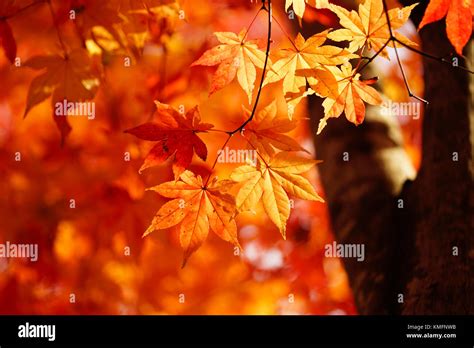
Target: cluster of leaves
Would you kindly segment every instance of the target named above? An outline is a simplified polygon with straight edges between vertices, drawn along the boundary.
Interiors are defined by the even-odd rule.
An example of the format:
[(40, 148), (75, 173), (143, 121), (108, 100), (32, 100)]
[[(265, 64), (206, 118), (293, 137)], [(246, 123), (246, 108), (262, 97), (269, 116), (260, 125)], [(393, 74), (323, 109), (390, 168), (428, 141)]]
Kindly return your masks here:
[[(28, 114), (33, 107), (50, 97), (54, 109), (55, 104), (64, 100), (71, 102), (80, 102), (93, 99), (103, 81), (103, 66), (106, 66), (111, 55), (120, 55), (132, 59), (140, 56), (147, 41), (159, 40), (164, 41), (173, 31), (179, 16), (179, 6), (175, 0), (147, 0), (136, 2), (121, 0), (104, 1), (86, 0), (64, 0), (55, 8), (50, 0), (35, 0), (27, 2), (23, 0), (5, 0), (0, 5), (0, 42), (11, 62), (38, 70), (44, 71), (32, 81), (29, 89), (24, 116)], [(60, 52), (51, 54), (32, 57), (25, 62), (16, 61), (16, 43), (8, 23), (8, 19), (35, 6), (49, 7), (60, 45)], [(72, 130), (66, 117), (53, 117), (64, 139)], [(78, 37), (66, 41), (63, 26), (73, 25)], [(98, 62), (98, 56), (102, 57), (102, 62)]]
[[(395, 45), (390, 39), (392, 34), (387, 23), (387, 17), (384, 12), (382, 0), (365, 0), (359, 7), (358, 11), (349, 11), (339, 6), (322, 1), (314, 4), (320, 8), (330, 9), (338, 16), (342, 29), (334, 30), (325, 30), (306, 39), (298, 33), (295, 39), (288, 38), (290, 46), (272, 51), (263, 85), (283, 80), (283, 92), (288, 105), (288, 117), (292, 118), (292, 112), (297, 104), (306, 96), (315, 94), (324, 99), (325, 117), (321, 121), (318, 133), (321, 132), (329, 118), (338, 117), (344, 112), (348, 120), (357, 125), (362, 122), (365, 114), (364, 102), (374, 105), (380, 104), (382, 100), (376, 90), (369, 86), (377, 80), (373, 79), (364, 81), (360, 79), (359, 68), (365, 54), (371, 51), (388, 59), (386, 48)], [(256, 78), (256, 69), (262, 69), (265, 59), (265, 55), (258, 45), (261, 40), (247, 40), (247, 30), (243, 29), (238, 35), (231, 33), (214, 33), (221, 44), (204, 53), (193, 65), (218, 66), (213, 78), (210, 94), (222, 88), (233, 80), (235, 76), (251, 102)], [(415, 4), (401, 9), (395, 8), (387, 11), (392, 30), (398, 29), (407, 21)], [(296, 14), (303, 15), (305, 1), (298, 2), (294, 1), (292, 4)], [(347, 49), (324, 43), (329, 39), (336, 42), (349, 42)], [(406, 45), (417, 45), (395, 31), (394, 36)], [(359, 59), (355, 68), (350, 63), (351, 59)], [(292, 3), (287, 0), (287, 9)]]
[[(145, 235), (157, 230), (178, 229), (186, 260), (202, 244), (211, 230), (224, 240), (240, 248), (235, 219), (238, 214), (253, 210), (260, 201), (269, 217), (284, 238), (291, 208), (290, 197), (316, 201), (323, 201), (303, 174), (317, 163), (301, 154), (306, 151), (287, 134), (297, 127), (293, 115), (295, 107), (309, 94), (321, 97), (325, 115), (320, 121), (318, 133), (322, 132), (328, 120), (344, 114), (349, 121), (357, 125), (364, 121), (366, 104), (377, 105), (383, 101), (373, 85), (377, 78), (361, 79), (361, 71), (376, 56), (388, 58), (387, 48), (399, 46), (414, 47), (414, 43), (396, 31), (406, 23), (415, 5), (387, 10), (384, 0), (364, 0), (355, 12), (323, 0), (286, 0), (285, 9), (302, 18), (308, 6), (329, 10), (337, 16), (341, 29), (325, 30), (306, 39), (299, 33), (294, 37), (288, 37), (287, 45), (270, 50), (272, 14), (270, 1), (265, 1), (257, 14), (267, 12), (269, 26), (267, 39), (249, 39), (251, 25), (238, 32), (215, 32), (219, 45), (206, 51), (190, 66), (216, 66), (210, 89), (211, 95), (236, 80), (247, 95), (248, 104), (254, 104), (251, 111), (244, 108), (242, 124), (235, 130), (226, 131), (228, 138), (223, 148), (234, 135), (245, 139), (249, 149), (257, 153), (257, 161), (236, 168), (228, 179), (220, 180), (212, 173), (218, 161), (211, 166), (211, 174), (203, 177), (189, 169), (195, 154), (205, 162), (208, 156), (207, 146), (199, 134), (214, 131), (214, 125), (202, 122), (198, 106), (184, 112), (157, 101), (154, 120), (126, 131), (141, 139), (156, 142), (140, 170), (171, 161), (175, 180), (151, 188), (165, 198), (173, 199), (161, 206)], [(93, 100), (104, 80), (104, 69), (115, 55), (128, 60), (139, 59), (147, 42), (164, 43), (172, 33), (181, 14), (176, 0), (144, 0), (137, 3), (125, 0), (100, 1), (90, 0), (66, 0), (54, 9), (52, 0), (21, 1), (7, 0), (0, 5), (0, 43), (9, 60), (14, 64), (16, 57), (16, 42), (8, 21), (16, 13), (37, 5), (49, 12), (58, 37), (59, 53), (31, 57), (23, 65), (43, 72), (31, 81), (24, 116), (34, 107), (50, 97), (53, 105), (64, 100), (71, 102)], [(459, 54), (468, 39), (460, 28), (468, 22), (472, 27), (471, 7), (458, 0), (444, 1), (432, 0), (420, 27), (441, 18), (447, 13), (448, 35)], [(283, 113), (274, 102), (262, 107), (259, 103), (259, 96), (266, 86), (280, 82), (287, 107)], [(64, 139), (71, 129), (66, 117), (53, 117)], [(337, 46), (329, 41), (346, 43), (346, 47)], [(78, 34), (74, 39), (65, 36), (71, 32)], [(62, 29), (73, 26), (73, 31)], [(256, 89), (258, 75), (261, 80)]]
[[(257, 93), (253, 112), (246, 110), (244, 114), (246, 119), (236, 131), (228, 131), (229, 139), (239, 131), (247, 141), (249, 148), (257, 152), (258, 158), (255, 164), (248, 164), (236, 168), (230, 176), (230, 180), (204, 179), (188, 171), (182, 172), (190, 165), (193, 152), (206, 161), (207, 150), (196, 134), (212, 129), (211, 125), (201, 124), (198, 109), (194, 108), (183, 116), (168, 106), (158, 105), (157, 118), (159, 122), (145, 124), (128, 131), (141, 139), (158, 141), (145, 160), (144, 167), (165, 162), (172, 154), (175, 180), (152, 188), (162, 196), (174, 199), (161, 207), (145, 234), (162, 229), (179, 228), (181, 244), (185, 251), (185, 259), (202, 244), (211, 229), (223, 239), (239, 246), (235, 224), (236, 214), (252, 210), (260, 200), (268, 216), (285, 238), (286, 225), (290, 214), (291, 206), (290, 197), (324, 202), (306, 178), (301, 175), (317, 163), (296, 153), (305, 150), (285, 134), (296, 126), (292, 116), (294, 108), (306, 95), (315, 94), (324, 99), (325, 116), (320, 122), (318, 133), (322, 131), (328, 118), (338, 117), (344, 112), (347, 119), (357, 125), (362, 122), (365, 114), (364, 102), (375, 105), (383, 102), (377, 91), (370, 86), (376, 79), (362, 80), (356, 66), (352, 67), (350, 60), (357, 59), (361, 62), (363, 53), (371, 50), (388, 57), (384, 50), (391, 35), (381, 0), (366, 0), (359, 8), (359, 12), (350, 12), (339, 6), (322, 3), (317, 5), (329, 8), (339, 17), (342, 29), (332, 31), (327, 29), (306, 39), (298, 33), (295, 39), (288, 38), (291, 46), (269, 52), (269, 38), (266, 52), (264, 40), (248, 40), (249, 29), (242, 29), (238, 34), (231, 32), (215, 32), (219, 45), (206, 51), (192, 66), (217, 66), (210, 89), (210, 95), (223, 88), (236, 78), (251, 103), (254, 95), (258, 69), (262, 75), (258, 93), (266, 85), (282, 81), (283, 93), (288, 106), (286, 114), (279, 113), (275, 103), (262, 107), (259, 112), (255, 112), (259, 97)], [(391, 9), (388, 14), (393, 29), (399, 29), (408, 19), (413, 6), (400, 9)], [(343, 48), (324, 43), (329, 39), (336, 41), (349, 41), (349, 47)], [(293, 2), (294, 11), (301, 16), (304, 11), (304, 3)], [(235, 198), (228, 193), (236, 183), (238, 188)], [(397, 32), (397, 37), (406, 44), (415, 45)], [(271, 4), (266, 9), (271, 22)], [(187, 137), (186, 145), (178, 140)], [(287, 10), (292, 3), (286, 2)]]

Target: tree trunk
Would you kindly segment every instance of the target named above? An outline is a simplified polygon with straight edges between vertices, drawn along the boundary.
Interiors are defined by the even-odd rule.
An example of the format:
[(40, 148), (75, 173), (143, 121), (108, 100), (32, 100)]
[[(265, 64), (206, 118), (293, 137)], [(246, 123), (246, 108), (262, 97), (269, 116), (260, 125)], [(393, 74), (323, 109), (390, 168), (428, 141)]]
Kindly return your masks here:
[[(413, 185), (404, 192), (414, 219), (410, 222), (412, 230), (416, 237), (416, 262), (414, 271), (406, 286), (406, 302), (402, 312), (406, 314), (465, 314), (474, 312), (473, 304), (474, 292), (473, 284), (474, 252), (473, 247), (474, 223), (473, 146), (474, 115), (472, 94), (473, 82), (472, 75), (444, 64), (428, 59), (424, 59), (426, 99), (431, 102), (426, 110), (423, 126), (423, 153), (421, 169)], [(442, 55), (452, 50), (445, 34), (444, 22), (440, 22), (425, 28), (421, 33), (424, 50)], [(472, 43), (468, 48), (472, 59)], [(465, 65), (462, 59), (459, 63)]]
[[(425, 98), (431, 103), (424, 109), (422, 163), (417, 177), (404, 151), (397, 121), (393, 116), (381, 116), (379, 107), (368, 107), (365, 123), (357, 128), (350, 124), (343, 117), (330, 121), (321, 135), (315, 137), (317, 158), (325, 161), (319, 167), (337, 243), (364, 243), (366, 257), (364, 263), (352, 258), (343, 259), (353, 291), (356, 304), (361, 314), (473, 314), (474, 222), (473, 148), (474, 140), (474, 113), (472, 96), (473, 84), (472, 74), (428, 58), (424, 58)], [(453, 51), (445, 33), (444, 20), (429, 25), (421, 31), (422, 50), (441, 57)], [(315, 127), (322, 115), (321, 98), (310, 98), (311, 124)], [(460, 58), (459, 65), (466, 65), (465, 61)], [(472, 42), (469, 51), (472, 59)]]

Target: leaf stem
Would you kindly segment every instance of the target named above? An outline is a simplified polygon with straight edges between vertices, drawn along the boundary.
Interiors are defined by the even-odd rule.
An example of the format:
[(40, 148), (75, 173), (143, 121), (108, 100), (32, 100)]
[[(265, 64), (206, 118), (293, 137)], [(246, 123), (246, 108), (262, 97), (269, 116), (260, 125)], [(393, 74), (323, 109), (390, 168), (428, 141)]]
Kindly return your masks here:
[[(215, 167), (217, 164), (219, 158), (219, 154), (217, 154), (217, 155), (210, 170), (210, 173), (205, 182), (203, 186), (204, 188), (207, 187), (209, 181), (212, 175), (212, 172)], [(226, 140), (222, 146), (220, 150), (221, 151), (224, 149), (232, 137), (234, 135), (232, 134), (227, 133), (228, 136)]]
[(248, 27), (244, 36), (242, 40), (242, 42), (246, 40), (247, 37), (249, 32), (253, 25), (260, 12), (264, 9), (264, 6), (262, 6), (257, 12), (254, 16)]
[(284, 35), (285, 35), (292, 45), (296, 51), (299, 51), (294, 42), (292, 38), (283, 27), (280, 23), (275, 16), (272, 15), (272, 17), (275, 21)]
[(253, 148), (256, 153), (262, 160), (266, 166), (267, 167), (269, 167), (269, 165), (265, 159), (259, 152), (257, 148), (250, 142), (250, 140), (245, 137), (244, 137), (247, 142), (250, 146), (251, 147)]

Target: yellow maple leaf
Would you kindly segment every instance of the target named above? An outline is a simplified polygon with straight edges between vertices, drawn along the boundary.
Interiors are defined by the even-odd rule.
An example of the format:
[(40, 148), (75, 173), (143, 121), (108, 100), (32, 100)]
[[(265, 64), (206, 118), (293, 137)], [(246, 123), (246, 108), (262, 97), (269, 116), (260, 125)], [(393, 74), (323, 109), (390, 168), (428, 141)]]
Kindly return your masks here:
[(244, 28), (238, 35), (232, 32), (219, 32), (213, 33), (221, 44), (207, 51), (196, 61), (191, 66), (201, 65), (208, 66), (219, 65), (213, 77), (210, 93), (211, 94), (219, 90), (228, 84), (237, 76), (237, 80), (248, 96), (249, 104), (251, 103), (256, 77), (256, 67), (263, 69), (266, 56), (265, 52), (259, 49), (257, 40), (246, 40), (246, 35), (247, 31)]
[[(257, 112), (252, 121), (246, 125), (243, 134), (254, 148), (262, 148), (267, 153), (273, 153), (275, 148), (285, 151), (307, 151), (299, 145), (298, 142), (285, 133), (288, 133), (296, 128), (298, 121), (290, 119), (287, 117), (282, 115), (278, 115), (277, 110), (277, 104), (275, 100)], [(244, 108), (244, 118), (248, 119), (251, 112)]]
[[(386, 16), (384, 12), (382, 0), (366, 0), (359, 5), (358, 13), (355, 10), (349, 11), (342, 7), (332, 4), (328, 7), (339, 17), (342, 29), (335, 30), (328, 34), (328, 38), (334, 41), (350, 41), (349, 51), (354, 52), (364, 46), (368, 49), (377, 52), (385, 45), (390, 38), (390, 33)], [(395, 8), (388, 11), (389, 18), (391, 27), (393, 31), (400, 28), (408, 21), (411, 11), (418, 4), (414, 4), (403, 8)], [(397, 32), (393, 32), (394, 36), (399, 40), (409, 45), (417, 46), (416, 44)], [(379, 53), (384, 57), (388, 58), (388, 54), (385, 49)], [(393, 42), (389, 41), (388, 46), (393, 48)]]
[(317, 134), (320, 134), (327, 122), (328, 118), (338, 118), (344, 110), (347, 119), (358, 126), (363, 121), (365, 114), (365, 108), (364, 101), (373, 105), (378, 105), (382, 103), (382, 99), (377, 91), (368, 85), (375, 83), (375, 80), (361, 81), (358, 73), (354, 74), (351, 64), (345, 64), (340, 69), (336, 67), (330, 67), (338, 81), (336, 89), (330, 91), (330, 96), (325, 99), (323, 104), (325, 115), (320, 121)]
[(288, 194), (297, 198), (316, 201), (324, 201), (316, 192), (311, 184), (301, 174), (307, 171), (313, 166), (321, 161), (313, 160), (301, 157), (292, 152), (280, 152), (273, 156), (269, 156), (261, 152), (262, 159), (259, 158), (256, 166), (246, 165), (238, 167), (232, 172), (231, 177), (233, 181), (243, 183), (236, 197), (236, 205), (238, 210), (242, 212), (254, 209), (257, 203), (261, 200), (265, 211), (271, 220), (278, 228), (283, 237), (286, 238), (286, 223), (289, 217), (291, 208)]
[(180, 243), (184, 251), (183, 267), (191, 254), (199, 248), (207, 237), (210, 229), (224, 240), (232, 243), (240, 248), (237, 236), (237, 227), (234, 219), (235, 211), (235, 203), (233, 197), (226, 192), (235, 184), (229, 180), (218, 181), (216, 177), (206, 185), (200, 176), (195, 176), (191, 171), (184, 171), (177, 182), (173, 181), (164, 183), (149, 189), (154, 191), (167, 198), (174, 198), (159, 209), (152, 222), (144, 234), (146, 236), (155, 231), (174, 227), (179, 229)]
[(263, 85), (283, 80), (283, 91), (285, 95), (298, 94), (303, 94), (306, 90), (306, 79), (314, 89), (320, 81), (320, 76), (316, 74), (310, 77), (301, 76), (296, 74), (296, 70), (309, 69), (325, 69), (324, 66), (333, 66), (345, 63), (350, 59), (359, 57), (344, 49), (329, 45), (322, 45), (326, 40), (329, 30), (316, 34), (305, 40), (302, 35), (298, 33), (293, 46), (289, 48), (280, 50), (280, 58), (273, 63), (272, 69), (268, 71)]

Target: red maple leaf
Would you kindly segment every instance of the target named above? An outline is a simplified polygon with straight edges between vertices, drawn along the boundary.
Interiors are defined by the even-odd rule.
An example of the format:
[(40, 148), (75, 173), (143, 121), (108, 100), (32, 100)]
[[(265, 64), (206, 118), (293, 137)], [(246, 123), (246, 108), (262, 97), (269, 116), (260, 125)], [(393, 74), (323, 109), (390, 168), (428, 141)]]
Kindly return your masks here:
[(156, 102), (157, 109), (155, 122), (148, 122), (124, 132), (132, 134), (141, 139), (151, 141), (159, 141), (148, 154), (140, 170), (140, 172), (149, 167), (162, 163), (173, 156), (173, 172), (177, 179), (191, 163), (193, 155), (195, 152), (198, 157), (205, 161), (207, 157), (207, 148), (205, 144), (196, 134), (200, 132), (205, 132), (213, 127), (213, 124), (202, 123), (197, 105), (184, 114), (184, 115), (170, 106), (162, 103)]
[(449, 40), (455, 48), (457, 53), (462, 56), (463, 47), (467, 44), (472, 33), (472, 18), (474, 11), (474, 7), (472, 1), (454, 0), (431, 0), (426, 10), (423, 18), (419, 26), (419, 30), (428, 24), (446, 17), (446, 31)]

